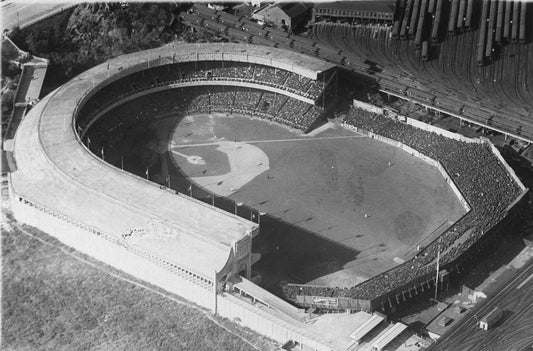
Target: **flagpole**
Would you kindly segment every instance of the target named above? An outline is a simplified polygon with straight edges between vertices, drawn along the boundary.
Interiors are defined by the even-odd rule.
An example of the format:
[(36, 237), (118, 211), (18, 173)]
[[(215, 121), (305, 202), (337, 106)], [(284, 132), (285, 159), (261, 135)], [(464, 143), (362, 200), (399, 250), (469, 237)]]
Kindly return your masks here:
[(146, 174), (146, 179), (149, 180), (149, 165), (147, 165)]
[(435, 289), (435, 299), (437, 299), (438, 289), (439, 272), (440, 258), (440, 243), (441, 237), (439, 237), (438, 248), (437, 264), (436, 268), (436, 272)]
[(124, 170), (123, 156), (121, 156), (121, 169)]
[(215, 206), (215, 197), (214, 193), (211, 194), (212, 198), (212, 206)]

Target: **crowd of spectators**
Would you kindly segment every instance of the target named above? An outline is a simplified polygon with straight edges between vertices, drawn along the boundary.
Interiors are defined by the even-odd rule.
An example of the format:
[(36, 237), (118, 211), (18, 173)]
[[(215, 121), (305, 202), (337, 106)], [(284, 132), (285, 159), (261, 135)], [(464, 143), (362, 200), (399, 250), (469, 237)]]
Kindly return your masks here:
[[(86, 116), (84, 120), (78, 119), (79, 126), (84, 129), (97, 112), (113, 103), (133, 94), (155, 87), (192, 81), (213, 80), (227, 80), (254, 83), (274, 87), (316, 101), (324, 90), (325, 86), (323, 82), (313, 80), (288, 71), (263, 65), (238, 62), (212, 61), (201, 61), (199, 62), (187, 62), (157, 66), (133, 73), (117, 80), (97, 91), (83, 107), (80, 115)], [(93, 110), (93, 114), (86, 112)]]
[[(238, 113), (278, 122), (296, 129), (307, 130), (320, 116), (323, 110), (321, 107), (315, 106), (287, 96), (262, 90), (232, 86), (196, 86), (170, 89), (148, 94), (119, 105), (102, 115), (90, 128), (88, 134), (93, 146), (93, 150), (98, 150), (102, 146), (108, 146), (116, 140), (120, 140), (124, 127), (130, 127), (139, 123), (165, 117), (170, 113), (181, 115), (200, 113)], [(83, 108), (79, 118), (85, 120)]]
[(420, 277), (435, 270), (437, 253), (440, 247), (440, 264), (444, 265), (453, 261), (462, 254), (505, 217), (507, 207), (517, 198), (521, 191), (518, 185), (490, 149), (489, 145), (481, 143), (469, 143), (445, 137), (435, 133), (419, 129), (402, 122), (360, 109), (353, 107), (344, 120), (348, 124), (400, 142), (441, 163), (472, 209), (437, 239), (425, 248), (412, 259), (401, 265), (351, 288), (332, 288), (287, 284), (282, 287), (286, 297), (294, 299), (297, 294), (330, 297), (344, 297), (371, 300), (399, 288)]

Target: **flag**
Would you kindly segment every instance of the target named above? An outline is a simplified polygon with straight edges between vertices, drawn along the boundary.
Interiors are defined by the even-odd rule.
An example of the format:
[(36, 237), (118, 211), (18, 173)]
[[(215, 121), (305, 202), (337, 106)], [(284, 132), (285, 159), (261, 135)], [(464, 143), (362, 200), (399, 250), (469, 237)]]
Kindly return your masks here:
[(149, 166), (148, 165), (145, 173), (147, 178), (149, 175)]
[(102, 146), (101, 151), (101, 155), (103, 159), (104, 157), (104, 147)]

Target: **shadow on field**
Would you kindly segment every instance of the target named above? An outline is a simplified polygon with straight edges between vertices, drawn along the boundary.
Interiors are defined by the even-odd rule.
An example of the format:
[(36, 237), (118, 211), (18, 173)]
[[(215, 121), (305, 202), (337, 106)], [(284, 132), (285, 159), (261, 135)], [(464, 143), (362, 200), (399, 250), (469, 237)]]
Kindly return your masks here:
[[(192, 182), (173, 162), (172, 157), (168, 151), (160, 152), (154, 142), (158, 137), (155, 130), (147, 129), (129, 138), (122, 138), (123, 142), (120, 146), (125, 150), (110, 148), (106, 152), (106, 161), (118, 167), (122, 167), (121, 161), (125, 170), (178, 192), (192, 197), (226, 211), (260, 224), (261, 232), (253, 241), (253, 253), (261, 253), (261, 258), (253, 267), (254, 276), (261, 275), (260, 285), (274, 293), (281, 294), (279, 282), (305, 283), (341, 270), (346, 263), (355, 260), (360, 251), (336, 242), (276, 217), (275, 214), (261, 214), (258, 210), (240, 203), (236, 203), (232, 199), (214, 194)], [(127, 155), (122, 160), (120, 155)], [(250, 204), (256, 206), (261, 204)]]
[[(280, 293), (279, 282), (305, 283), (343, 269), (344, 265), (349, 262), (355, 260), (360, 251), (330, 240), (324, 237), (269, 214), (261, 213), (257, 210), (240, 203), (236, 204), (232, 199), (214, 194), (192, 182), (174, 165), (168, 152), (164, 156), (168, 165), (168, 171), (170, 175), (170, 187), (174, 190), (192, 196), (197, 199), (221, 209), (260, 224), (261, 232), (253, 241), (253, 253), (261, 253), (261, 258), (253, 267), (254, 275), (261, 275), (261, 285), (274, 293)], [(165, 179), (164, 175), (154, 174), (154, 178)]]

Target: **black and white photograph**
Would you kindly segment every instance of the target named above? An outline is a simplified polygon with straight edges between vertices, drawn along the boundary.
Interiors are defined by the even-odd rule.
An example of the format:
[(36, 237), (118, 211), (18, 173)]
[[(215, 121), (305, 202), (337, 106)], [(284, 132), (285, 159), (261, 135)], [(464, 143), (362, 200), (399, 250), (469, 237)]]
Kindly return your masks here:
[(137, 1), (1, 0), (1, 133), (1, 230), (0, 349), (9, 351), (62, 350), (245, 351), (533, 351), (533, 27), (533, 0), (498, 0), (204, 1)]

